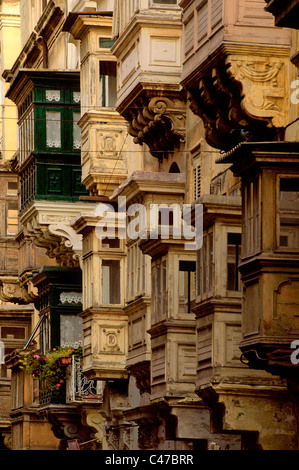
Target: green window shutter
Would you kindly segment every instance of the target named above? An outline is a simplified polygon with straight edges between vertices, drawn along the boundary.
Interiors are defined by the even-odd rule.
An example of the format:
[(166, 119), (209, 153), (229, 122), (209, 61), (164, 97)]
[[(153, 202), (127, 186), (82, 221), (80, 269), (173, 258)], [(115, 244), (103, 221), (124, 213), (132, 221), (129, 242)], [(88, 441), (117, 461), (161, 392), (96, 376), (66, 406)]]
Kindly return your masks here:
[(104, 48), (111, 49), (115, 42), (115, 41), (109, 38), (100, 38), (99, 40), (99, 44), (100, 48)]

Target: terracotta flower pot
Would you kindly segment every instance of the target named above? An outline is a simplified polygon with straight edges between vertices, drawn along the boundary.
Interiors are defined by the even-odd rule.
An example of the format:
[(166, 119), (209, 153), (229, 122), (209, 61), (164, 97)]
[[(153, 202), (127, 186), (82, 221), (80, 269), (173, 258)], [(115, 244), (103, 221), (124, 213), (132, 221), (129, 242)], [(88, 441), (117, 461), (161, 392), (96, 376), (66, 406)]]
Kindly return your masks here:
[(70, 364), (71, 364), (71, 357), (63, 357), (59, 358), (58, 362), (60, 366), (66, 366)]

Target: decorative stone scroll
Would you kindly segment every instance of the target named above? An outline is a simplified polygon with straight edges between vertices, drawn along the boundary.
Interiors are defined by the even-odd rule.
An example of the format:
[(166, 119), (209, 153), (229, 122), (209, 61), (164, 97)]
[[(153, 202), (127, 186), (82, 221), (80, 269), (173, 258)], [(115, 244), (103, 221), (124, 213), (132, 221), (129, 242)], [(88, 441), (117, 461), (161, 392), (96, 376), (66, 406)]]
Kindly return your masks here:
[(185, 102), (178, 94), (177, 98), (165, 96), (162, 95), (150, 98), (139, 98), (136, 103), (137, 108), (130, 108), (123, 114), (129, 123), (129, 134), (133, 136), (136, 144), (147, 144), (153, 156), (161, 159), (169, 153), (180, 147), (180, 143), (185, 141)]
[(34, 302), (34, 300), (38, 298), (38, 289), (32, 285), (31, 281), (27, 281), (26, 285), (22, 285), (19, 278), (16, 276), (0, 276), (0, 299), (5, 302), (15, 303), (20, 304), (28, 304)]
[(54, 207), (53, 204), (49, 203), (35, 201), (35, 204), (22, 214), (21, 219), (25, 238), (37, 246), (45, 249), (47, 254), (51, 258), (55, 258), (61, 266), (72, 267), (79, 267), (81, 262), (82, 248), (82, 235), (76, 233), (70, 224), (73, 219), (83, 213), (94, 214), (94, 205), (90, 204), (60, 204)]

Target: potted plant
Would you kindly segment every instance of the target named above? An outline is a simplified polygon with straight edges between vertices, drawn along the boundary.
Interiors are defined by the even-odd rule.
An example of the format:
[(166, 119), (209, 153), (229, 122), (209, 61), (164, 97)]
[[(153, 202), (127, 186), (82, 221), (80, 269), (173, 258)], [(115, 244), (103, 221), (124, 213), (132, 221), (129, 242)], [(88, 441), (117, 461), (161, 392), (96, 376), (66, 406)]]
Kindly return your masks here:
[(28, 373), (32, 375), (33, 379), (37, 380), (42, 383), (42, 389), (44, 393), (51, 392), (58, 392), (65, 387), (66, 371), (66, 366), (71, 363), (71, 357), (74, 356), (82, 361), (82, 350), (81, 341), (76, 343), (75, 348), (71, 347), (60, 347), (54, 348), (46, 354), (43, 354), (36, 350), (32, 349), (24, 358), (20, 360), (21, 368), (25, 370)]

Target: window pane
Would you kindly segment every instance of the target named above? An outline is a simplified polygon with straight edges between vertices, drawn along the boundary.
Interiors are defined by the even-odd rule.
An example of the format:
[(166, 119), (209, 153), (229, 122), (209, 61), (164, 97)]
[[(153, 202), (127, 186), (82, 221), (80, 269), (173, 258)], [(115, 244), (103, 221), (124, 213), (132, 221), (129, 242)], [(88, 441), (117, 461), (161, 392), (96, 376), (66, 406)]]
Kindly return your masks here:
[(208, 238), (209, 245), (208, 264), (208, 271), (209, 287), (209, 291), (211, 291), (213, 287), (213, 233), (209, 233)]
[(105, 248), (109, 248), (116, 249), (120, 248), (120, 240), (117, 238), (110, 238), (112, 239), (107, 238), (103, 238), (102, 241), (102, 247)]
[(240, 282), (240, 274), (238, 270), (238, 265), (240, 261), (241, 253), (241, 234), (233, 233), (228, 233), (227, 258), (227, 290), (237, 291), (241, 289)]
[(207, 282), (206, 284), (207, 278), (207, 237), (205, 236), (203, 237), (202, 254), (202, 293), (205, 293), (207, 289)]
[(280, 183), (279, 208), (279, 224), (280, 222), (279, 243), (280, 247), (299, 248), (299, 178), (281, 178)]
[(82, 318), (77, 315), (60, 315), (60, 346), (64, 347), (71, 346), (75, 347), (75, 342), (82, 341), (82, 333), (83, 329), (82, 324)]
[(99, 40), (99, 44), (100, 48), (106, 48), (111, 49), (115, 42), (115, 41), (109, 38), (102, 38), (102, 36)]
[(100, 64), (100, 106), (105, 107), (114, 107), (116, 103), (117, 82), (116, 75), (116, 63), (111, 61), (101, 61)]
[(16, 203), (8, 203), (7, 210), (7, 234), (16, 234), (18, 231), (18, 204)]
[(120, 275), (120, 260), (102, 260), (102, 300), (104, 304), (121, 304)]
[(178, 285), (179, 293), (179, 313), (190, 313), (195, 301), (195, 281), (196, 261), (179, 261), (179, 287)]
[(81, 116), (80, 112), (74, 112), (73, 115), (73, 148), (76, 149), (80, 149), (81, 147), (81, 130), (77, 123), (78, 123), (79, 120)]
[(60, 112), (52, 111), (46, 111), (46, 146), (50, 148), (60, 148), (61, 146), (61, 116)]

